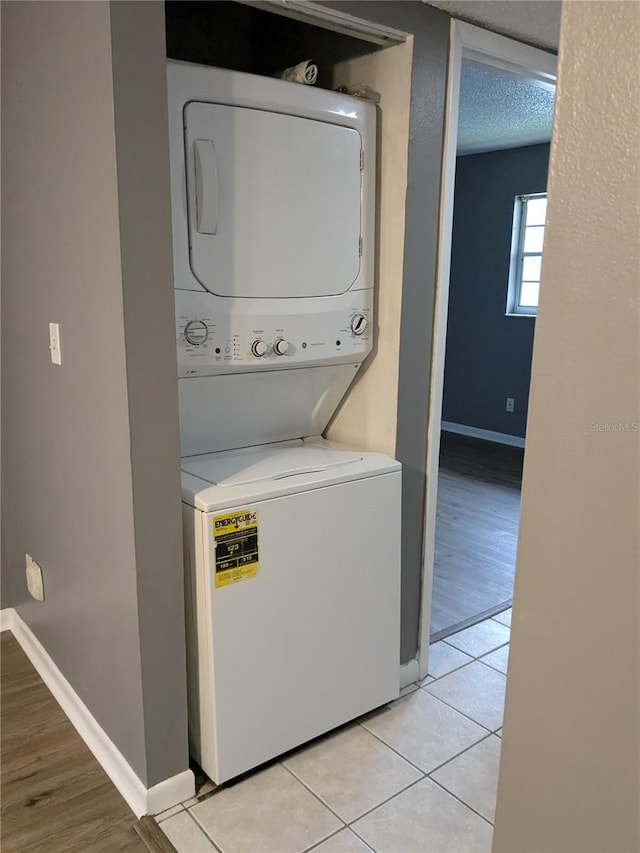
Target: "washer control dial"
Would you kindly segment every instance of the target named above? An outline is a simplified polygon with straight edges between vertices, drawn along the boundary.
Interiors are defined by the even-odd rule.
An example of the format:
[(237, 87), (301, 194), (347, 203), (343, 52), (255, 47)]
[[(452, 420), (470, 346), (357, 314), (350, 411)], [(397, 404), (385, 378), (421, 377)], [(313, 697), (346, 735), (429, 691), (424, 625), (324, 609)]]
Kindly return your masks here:
[(260, 358), (265, 356), (268, 350), (267, 344), (262, 340), (257, 340), (252, 343), (251, 350), (253, 355)]
[(368, 322), (366, 318), (363, 314), (358, 313), (354, 315), (351, 321), (351, 329), (352, 333), (356, 336), (361, 336), (366, 330), (368, 326)]
[(273, 348), (275, 355), (285, 355), (290, 347), (289, 343), (285, 340), (279, 337), (274, 343)]
[(184, 336), (187, 342), (195, 346), (202, 345), (208, 340), (209, 332), (206, 324), (200, 320), (196, 320), (186, 323), (184, 330)]

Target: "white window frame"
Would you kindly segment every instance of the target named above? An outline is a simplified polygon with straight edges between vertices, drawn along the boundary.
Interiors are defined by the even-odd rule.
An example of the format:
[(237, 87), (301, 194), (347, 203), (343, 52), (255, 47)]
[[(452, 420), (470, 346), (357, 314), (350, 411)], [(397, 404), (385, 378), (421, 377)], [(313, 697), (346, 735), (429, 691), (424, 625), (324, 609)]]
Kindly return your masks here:
[(506, 314), (512, 316), (537, 316), (537, 306), (526, 306), (521, 304), (520, 299), (524, 259), (528, 257), (538, 257), (542, 258), (543, 250), (539, 252), (524, 252), (524, 245), (526, 226), (526, 205), (530, 199), (541, 198), (547, 198), (547, 192), (538, 192), (515, 196), (512, 237)]

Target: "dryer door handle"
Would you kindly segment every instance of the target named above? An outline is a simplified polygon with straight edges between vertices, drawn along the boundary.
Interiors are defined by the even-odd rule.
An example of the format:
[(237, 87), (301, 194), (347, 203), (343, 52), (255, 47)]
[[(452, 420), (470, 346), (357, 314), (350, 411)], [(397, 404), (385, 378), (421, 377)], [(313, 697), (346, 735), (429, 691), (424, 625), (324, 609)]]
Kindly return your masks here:
[(216, 156), (213, 141), (209, 139), (199, 139), (194, 141), (195, 191), (196, 199), (197, 231), (202, 234), (215, 234), (217, 230), (218, 216), (218, 182)]

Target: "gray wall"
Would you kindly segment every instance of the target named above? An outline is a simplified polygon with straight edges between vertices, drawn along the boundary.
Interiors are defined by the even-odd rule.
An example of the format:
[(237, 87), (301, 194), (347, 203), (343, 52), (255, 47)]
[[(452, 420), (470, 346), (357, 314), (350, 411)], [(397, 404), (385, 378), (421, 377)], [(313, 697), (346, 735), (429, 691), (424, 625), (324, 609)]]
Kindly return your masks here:
[(640, 848), (640, 646), (639, 642), (640, 490), (640, 217), (640, 103), (636, 95), (640, 69), (640, 9), (636, 3), (563, 3), (556, 118), (550, 160), (548, 219), (532, 374), (532, 388), (525, 460), (509, 666), (494, 843), (495, 853), (629, 853)]
[[(177, 425), (165, 96), (163, 11), (160, 3), (3, 3), (2, 8), (2, 413), (3, 605), (14, 605), (89, 709), (147, 787), (187, 768), (186, 709)], [(44, 567), (45, 602), (37, 604), (26, 592), (24, 562), (27, 551)], [(48, 350), (48, 322), (60, 323), (63, 366), (52, 366)]]
[(187, 728), (181, 512), (174, 305), (166, 91), (166, 70), (164, 17), (161, 3), (111, 2), (111, 23), (124, 327), (127, 367), (127, 390), (142, 683), (149, 785), (187, 768)]
[[(545, 144), (461, 157), (457, 158), (443, 404), (442, 420), (521, 437), (525, 436), (535, 319), (527, 316), (505, 316), (509, 271), (514, 199), (517, 194), (546, 191), (549, 145)], [(514, 413), (506, 413), (506, 397), (515, 398)]]

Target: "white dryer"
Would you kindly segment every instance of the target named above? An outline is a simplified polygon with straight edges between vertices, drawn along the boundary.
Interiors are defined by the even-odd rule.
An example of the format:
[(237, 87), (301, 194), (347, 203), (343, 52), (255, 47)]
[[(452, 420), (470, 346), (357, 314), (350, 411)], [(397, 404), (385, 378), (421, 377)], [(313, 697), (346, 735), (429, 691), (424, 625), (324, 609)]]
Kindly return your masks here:
[(320, 437), (372, 346), (375, 183), (375, 106), (360, 100), (291, 83), (178, 62), (168, 62), (168, 94), (185, 546), (190, 734), (191, 751), (214, 781), (221, 783), (395, 697), (399, 688), (400, 548), (400, 465), (394, 459), (328, 443)]

